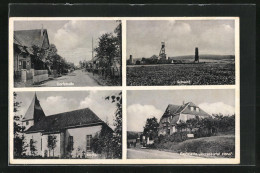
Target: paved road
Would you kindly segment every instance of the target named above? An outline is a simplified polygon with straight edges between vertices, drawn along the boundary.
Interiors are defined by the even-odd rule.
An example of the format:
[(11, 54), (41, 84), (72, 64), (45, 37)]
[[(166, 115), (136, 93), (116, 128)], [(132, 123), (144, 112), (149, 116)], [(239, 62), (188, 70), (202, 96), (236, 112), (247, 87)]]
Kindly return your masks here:
[(89, 76), (88, 76), (87, 72), (85, 72), (81, 70), (75, 70), (74, 72), (70, 73), (67, 75), (57, 78), (56, 78), (53, 80), (48, 81), (40, 85), (42, 87), (62, 87), (67, 86), (65, 87), (76, 86), (99, 86), (99, 85), (94, 79)]
[(188, 159), (190, 158), (195, 159), (200, 157), (188, 156), (184, 156), (177, 153), (168, 152), (164, 151), (155, 150), (151, 149), (138, 149), (130, 148), (132, 149), (127, 149), (127, 158), (130, 159)]

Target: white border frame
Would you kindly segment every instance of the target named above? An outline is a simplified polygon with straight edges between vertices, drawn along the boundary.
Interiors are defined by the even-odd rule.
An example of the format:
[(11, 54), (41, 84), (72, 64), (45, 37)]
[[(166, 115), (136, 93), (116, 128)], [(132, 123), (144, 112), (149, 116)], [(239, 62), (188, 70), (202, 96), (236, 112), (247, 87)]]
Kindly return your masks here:
[[(9, 165), (42, 165), (75, 164), (79, 165), (84, 164), (90, 165), (97, 164), (239, 164), (240, 162), (240, 47), (239, 43), (240, 41), (239, 34), (240, 30), (239, 25), (239, 17), (10, 17), (9, 20), (9, 112), (8, 117), (9, 121), (8, 138), (9, 150), (8, 154)], [(188, 89), (235, 89), (235, 112), (236, 116), (235, 123), (235, 158), (219, 158), (183, 159), (127, 159), (126, 132), (127, 128), (126, 107), (127, 109), (126, 96), (127, 90), (185, 90)], [(122, 159), (93, 159), (95, 160), (87, 159), (34, 159), (14, 159), (13, 156), (13, 92), (34, 91), (83, 91), (85, 90), (122, 90), (123, 103), (122, 108), (123, 106), (123, 132), (122, 136), (123, 144)], [(13, 77), (13, 41), (14, 21), (26, 21), (28, 20), (32, 21), (47, 20), (122, 20), (122, 86), (108, 87), (105, 86), (101, 87), (37, 87), (14, 88)], [(235, 22), (235, 85), (204, 85), (182, 86), (126, 86), (126, 20), (234, 20)]]

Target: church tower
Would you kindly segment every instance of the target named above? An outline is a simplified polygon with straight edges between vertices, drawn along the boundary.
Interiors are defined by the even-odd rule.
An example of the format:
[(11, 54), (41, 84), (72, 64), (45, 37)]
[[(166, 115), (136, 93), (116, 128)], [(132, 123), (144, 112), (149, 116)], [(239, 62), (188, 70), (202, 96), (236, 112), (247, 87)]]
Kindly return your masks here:
[(37, 97), (36, 92), (35, 94), (30, 105), (25, 114), (25, 115), (22, 120), (24, 127), (25, 125), (25, 130), (26, 130), (32, 126), (36, 123), (40, 121), (41, 119), (45, 117), (45, 114), (42, 108), (41, 107), (40, 102)]

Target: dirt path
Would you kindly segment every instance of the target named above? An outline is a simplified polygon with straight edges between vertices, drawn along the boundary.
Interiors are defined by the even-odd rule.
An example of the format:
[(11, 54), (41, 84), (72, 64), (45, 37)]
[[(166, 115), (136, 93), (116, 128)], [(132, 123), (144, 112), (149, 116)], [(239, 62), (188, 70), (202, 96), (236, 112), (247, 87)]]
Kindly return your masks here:
[(77, 70), (67, 75), (57, 78), (53, 80), (48, 81), (38, 86), (41, 87), (63, 87), (83, 86), (99, 86), (99, 85), (94, 79), (89, 76), (88, 76), (87, 72), (85, 72), (81, 70)]
[(188, 158), (197, 159), (201, 157), (188, 156), (184, 156), (177, 153), (168, 152), (164, 151), (162, 151), (151, 149), (141, 149), (129, 148), (131, 149), (127, 149), (127, 158), (130, 159), (190, 159)]

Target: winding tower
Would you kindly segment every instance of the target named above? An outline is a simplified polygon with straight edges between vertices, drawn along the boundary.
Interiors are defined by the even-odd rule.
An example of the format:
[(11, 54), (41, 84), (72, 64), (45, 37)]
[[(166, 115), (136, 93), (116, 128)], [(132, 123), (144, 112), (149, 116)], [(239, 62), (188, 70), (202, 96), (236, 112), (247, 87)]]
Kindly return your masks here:
[(161, 48), (159, 54), (159, 59), (164, 60), (166, 60), (165, 47), (165, 42), (161, 42)]

